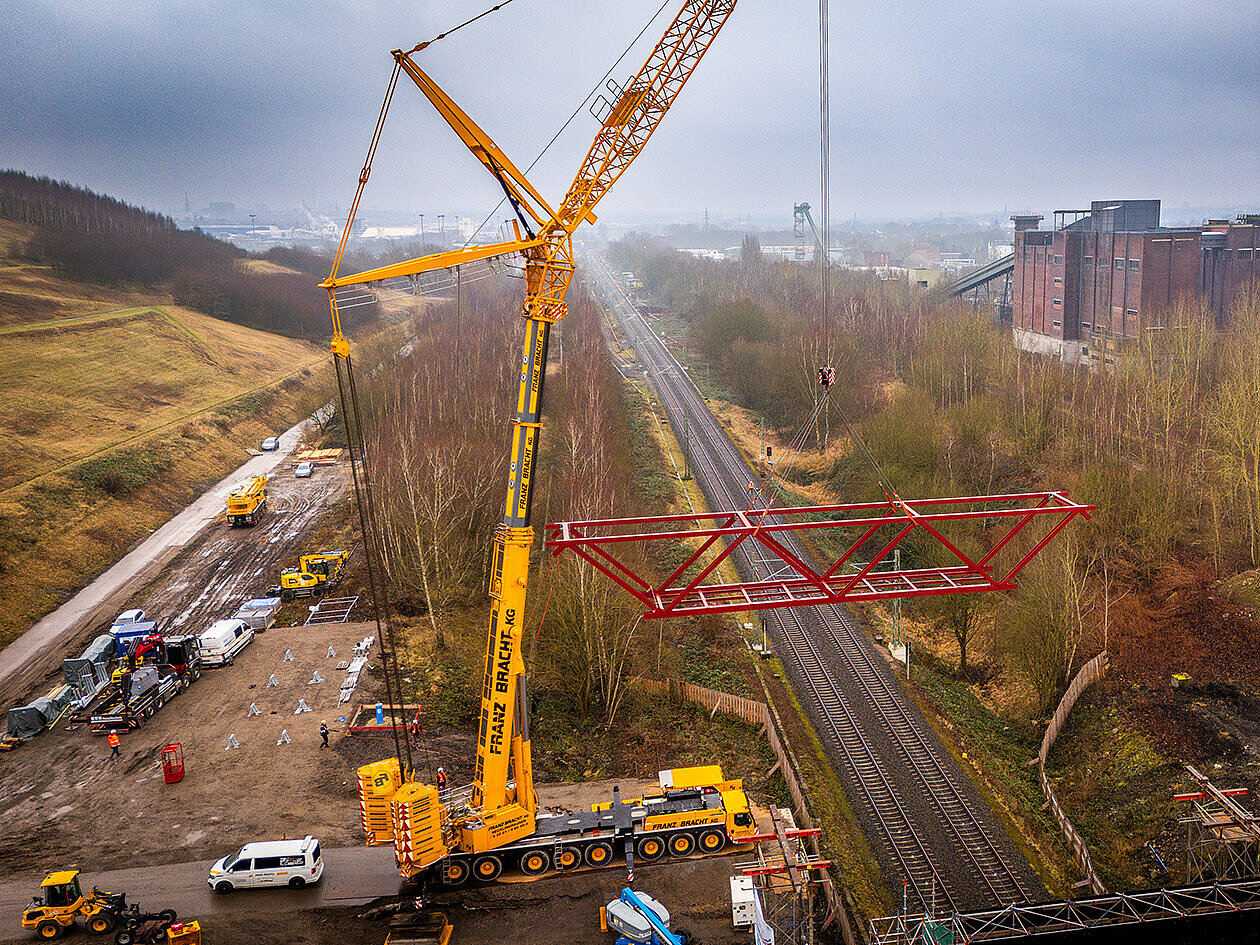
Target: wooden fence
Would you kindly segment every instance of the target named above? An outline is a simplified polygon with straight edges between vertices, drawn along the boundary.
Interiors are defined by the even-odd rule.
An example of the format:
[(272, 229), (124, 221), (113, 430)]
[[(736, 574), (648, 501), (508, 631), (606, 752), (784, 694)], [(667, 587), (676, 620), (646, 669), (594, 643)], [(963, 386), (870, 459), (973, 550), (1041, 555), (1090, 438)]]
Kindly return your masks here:
[(1073, 679), (1057, 708), (1043, 737), (1038, 757), (1039, 780), (1053, 814), (1073, 852), (1077, 864), (1081, 868), (1095, 895), (1104, 895), (1107, 891), (1094, 869), (1086, 844), (1062, 808), (1046, 775), (1046, 760), (1074, 704), (1083, 692), (1106, 673), (1108, 666), (1108, 656), (1104, 651), (1085, 664)]
[[(809, 810), (796, 760), (781, 733), (777, 713), (767, 703), (673, 679), (659, 680), (636, 676), (634, 683), (644, 690), (694, 704), (709, 710), (711, 718), (719, 711), (738, 717), (751, 725), (761, 727), (777, 760), (776, 769), (781, 773), (787, 786), (797, 826), (811, 831), (815, 825)], [(842, 936), (846, 945), (857, 945), (861, 942), (828, 872), (823, 870), (823, 888), (829, 911), (824, 927), (834, 920), (839, 922)], [(812, 855), (819, 859), (825, 859), (818, 837), (810, 837), (805, 840)]]
[(689, 702), (709, 710), (711, 719), (718, 711), (736, 716), (751, 725), (759, 727), (768, 725), (769, 717), (766, 704), (740, 696), (673, 679), (660, 680), (637, 676), (635, 681), (638, 686), (647, 691), (661, 694), (676, 700)]

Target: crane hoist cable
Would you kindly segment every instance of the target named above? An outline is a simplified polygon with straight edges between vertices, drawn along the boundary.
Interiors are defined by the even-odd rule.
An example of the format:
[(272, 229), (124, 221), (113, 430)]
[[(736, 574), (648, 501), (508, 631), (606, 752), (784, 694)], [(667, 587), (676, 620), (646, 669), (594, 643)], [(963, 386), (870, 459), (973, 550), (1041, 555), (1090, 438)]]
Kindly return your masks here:
[[(830, 255), (831, 228), (830, 219), (830, 93), (829, 70), (830, 46), (829, 11), (830, 0), (819, 0), (819, 112), (821, 211), (823, 247), (821, 278), (822, 335), (825, 355), (829, 365), (832, 357), (831, 326), (832, 287)], [(900, 505), (899, 496), (878, 462), (850, 419), (837, 401), (834, 405), (852, 442), (857, 445), (875, 475), (878, 486), (891, 505)], [(823, 387), (823, 399), (828, 399), (829, 388)]]
[[(366, 463), (366, 447), (349, 343), (342, 332), (337, 304), (332, 298), (330, 308), (334, 331), (331, 345), (342, 417), (345, 428), (357, 509), (364, 546), (369, 588), (382, 656), (382, 664), (387, 700), (402, 713), (403, 693), (394, 635), (389, 615), (389, 602), (377, 553), (379, 549), (377, 523)], [(390, 77), (348, 215), (347, 223), (333, 261), (330, 279), (335, 278), (346, 249), (354, 220), (368, 179), (401, 68), (397, 60)], [(398, 762), (409, 775), (414, 769), (409, 737), (399, 735), (397, 717), (391, 726)]]
[[(348, 353), (343, 357), (333, 357), (343, 421), (345, 428), (356, 503), (364, 545), (369, 588), (381, 651), (386, 697), (392, 707), (396, 705), (400, 714), (403, 710), (401, 681), (398, 677), (396, 649), (388, 612), (385, 589), (379, 586), (375, 518), (365, 461), (366, 455), (361, 417), (351, 358)], [(400, 765), (405, 761), (407, 770), (413, 770), (409, 739), (399, 737), (398, 718), (394, 718), (391, 728)], [(342, 360), (346, 377), (343, 382)]]

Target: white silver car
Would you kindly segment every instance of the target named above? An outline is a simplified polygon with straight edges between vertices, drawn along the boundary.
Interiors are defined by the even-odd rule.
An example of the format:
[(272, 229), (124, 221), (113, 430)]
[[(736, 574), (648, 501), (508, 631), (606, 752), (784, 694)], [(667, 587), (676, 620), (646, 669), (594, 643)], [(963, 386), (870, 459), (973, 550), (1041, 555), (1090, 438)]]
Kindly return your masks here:
[(312, 462), (308, 461), (302, 461), (295, 466), (294, 476), (297, 478), (310, 478), (313, 474), (314, 466)]

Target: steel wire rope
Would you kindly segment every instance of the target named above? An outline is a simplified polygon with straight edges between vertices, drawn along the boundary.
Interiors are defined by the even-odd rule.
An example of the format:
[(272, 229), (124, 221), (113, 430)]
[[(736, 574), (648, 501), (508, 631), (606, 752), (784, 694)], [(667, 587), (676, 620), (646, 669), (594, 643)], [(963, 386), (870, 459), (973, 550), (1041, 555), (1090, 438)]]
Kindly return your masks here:
[[(369, 588), (381, 651), (387, 699), (394, 705), (394, 692), (398, 693), (398, 706), (401, 714), (401, 679), (398, 672), (396, 648), (383, 587), (378, 590), (378, 568), (374, 510), (365, 462), (366, 452), (352, 361), (341, 329), (334, 287), (329, 287), (330, 310), (334, 329), (334, 364), (361, 531), (364, 541)], [(398, 79), (401, 64), (396, 60), (382, 102), (344, 230), (335, 255), (328, 282), (332, 282), (336, 277), (348, 243), (359, 204), (371, 171), (374, 158)], [(414, 775), (410, 739), (400, 739), (396, 720), (390, 725), (402, 777), (408, 779)], [(345, 364), (345, 381), (342, 376), (342, 360)]]
[(478, 14), (454, 27), (439, 34), (430, 40), (422, 42), (413, 47), (408, 53), (420, 51), (490, 14), (495, 12), (510, 4), (514, 0), (501, 0), (503, 1)]
[[(660, 6), (618, 57), (613, 64), (578, 104), (569, 117), (525, 169), (524, 174), (529, 174), (552, 146), (621, 63), (660, 15), (671, 0), (663, 0)], [(463, 248), (467, 248), (486, 225), (499, 211), (507, 199), (505, 195), (483, 220), (463, 244)]]
[[(341, 358), (333, 358), (348, 448), (357, 509), (367, 562), (369, 590), (373, 603), (373, 612), (382, 653), (382, 665), (387, 698), (391, 706), (395, 705), (394, 692), (389, 665), (396, 662), (388, 618), (384, 611), (378, 591), (375, 569), (374, 538), (369, 529), (366, 505), (371, 496), (364, 491), (358, 466), (364, 455), (362, 433), (355, 398), (347, 396), (347, 388), (352, 386), (352, 370), (349, 355), (346, 355), (346, 382), (342, 380)], [(400, 772), (405, 780), (410, 776), (412, 762), (409, 742), (400, 741), (396, 722), (391, 727), (398, 761), (401, 767), (406, 756), (406, 769)], [(366, 481), (366, 468), (361, 476)], [(397, 702), (401, 713), (401, 698)]]
[[(362, 476), (364, 499), (360, 506), (360, 520), (365, 533), (365, 547), (369, 562), (369, 580), (374, 582), (373, 590), (374, 602), (383, 613), (385, 634), (382, 652), (388, 644), (389, 660), (384, 666), (386, 677), (392, 669), (395, 694), (398, 698), (398, 712), (403, 713), (403, 687), (392, 623), (390, 619), (391, 608), (388, 588), (384, 581), (382, 540), (370, 478), (367, 471), (366, 440), (363, 431), (362, 417), (355, 378), (347, 356), (347, 377), (358, 440), (363, 450), (360, 457), (363, 468)], [(407, 767), (414, 774), (410, 739), (404, 736), (400, 742), (406, 747)], [(396, 720), (391, 726), (395, 737), (398, 741), (398, 725)], [(375, 580), (380, 580), (380, 593), (378, 598), (375, 586)], [(373, 576), (371, 563), (375, 564), (378, 573)]]
[[(832, 287), (830, 254), (831, 236), (830, 193), (830, 110), (829, 65), (830, 36), (829, 21), (829, 0), (819, 0), (819, 116), (822, 243), (821, 291), (822, 329), (824, 352), (829, 364), (832, 355), (831, 320)], [(852, 442), (857, 444), (875, 474), (878, 486), (893, 507), (901, 505), (898, 494), (869, 448), (861, 437), (838, 401), (834, 406)]]

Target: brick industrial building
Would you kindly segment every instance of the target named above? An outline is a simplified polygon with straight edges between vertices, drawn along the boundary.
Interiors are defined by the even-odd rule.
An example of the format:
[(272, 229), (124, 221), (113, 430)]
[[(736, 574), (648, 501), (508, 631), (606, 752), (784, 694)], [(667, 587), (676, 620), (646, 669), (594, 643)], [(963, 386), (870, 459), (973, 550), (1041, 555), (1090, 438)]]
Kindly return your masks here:
[(1260, 214), (1239, 216), (1236, 221), (1214, 220), (1202, 226), (1161, 228), (1159, 200), (1093, 201), (1089, 210), (1056, 211), (1053, 230), (1040, 229), (1041, 216), (1017, 216), (1014, 253), (1013, 322), (1017, 342), (1026, 349), (1056, 355), (1071, 363), (1095, 361), (1117, 344), (1163, 327), (1170, 309), (1180, 302), (1205, 302), (1223, 327), (1233, 303), (1246, 292), (1260, 290)]

